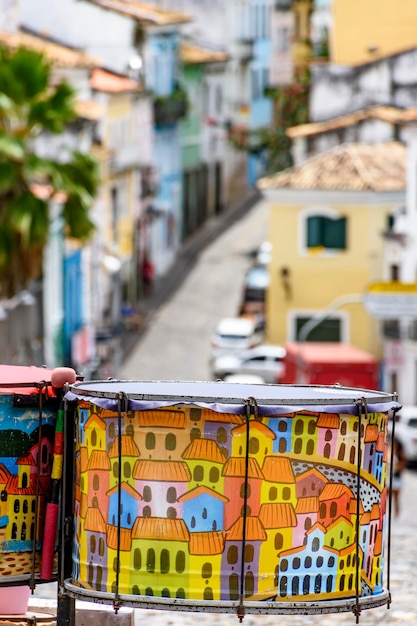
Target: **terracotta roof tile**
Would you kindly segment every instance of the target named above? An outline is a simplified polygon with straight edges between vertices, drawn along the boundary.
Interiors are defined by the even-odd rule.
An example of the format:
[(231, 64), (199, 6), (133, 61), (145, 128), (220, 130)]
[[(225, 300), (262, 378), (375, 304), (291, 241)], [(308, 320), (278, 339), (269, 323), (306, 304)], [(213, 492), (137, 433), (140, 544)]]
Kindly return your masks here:
[(406, 172), (407, 150), (405, 146), (399, 142), (388, 142), (379, 144), (343, 144), (324, 153), (316, 155), (298, 165), (281, 172), (259, 179), (258, 186), (260, 190), (280, 189), (309, 190), (313, 189), (326, 190), (387, 192), (398, 191), (404, 191), (406, 186)]
[[(246, 518), (246, 531), (245, 535), (246, 541), (263, 541), (267, 539), (267, 536), (265, 530), (258, 517), (250, 516)], [(240, 516), (226, 532), (226, 541), (241, 541), (243, 537), (243, 528), (244, 518)]]
[(413, 107), (406, 109), (402, 109), (398, 107), (378, 105), (364, 109), (324, 121), (304, 124), (291, 127), (287, 130), (287, 135), (291, 138), (305, 137), (317, 135), (347, 127), (354, 125), (361, 121), (368, 119), (377, 119), (394, 124), (402, 122), (417, 121), (417, 107)]
[(259, 514), (259, 518), (265, 528), (267, 529), (288, 528), (297, 526), (297, 519), (293, 505), (289, 503), (266, 503), (261, 505)]
[(190, 471), (186, 463), (178, 461), (166, 461), (138, 460), (135, 465), (133, 472), (133, 478), (138, 480), (178, 482), (189, 482), (191, 478)]
[(295, 479), (290, 460), (286, 457), (270, 456), (265, 457), (265, 458), (262, 470), (265, 480), (273, 482), (284, 483), (295, 483)]
[(172, 519), (151, 517), (149, 518), (137, 518), (132, 529), (132, 539), (138, 539), (172, 541), (180, 541), (189, 542), (189, 532), (183, 519)]
[(218, 555), (224, 553), (225, 535), (224, 531), (214, 531), (212, 532), (200, 532), (190, 533), (189, 552), (193, 555)]
[(180, 49), (181, 60), (186, 64), (202, 64), (218, 62), (224, 62), (229, 59), (229, 55), (223, 51), (216, 51), (204, 48), (196, 44), (188, 43), (182, 43)]
[(20, 496), (27, 495), (29, 496), (39, 494), (40, 496), (47, 495), (49, 491), (50, 482), (50, 478), (46, 476), (39, 476), (39, 485), (38, 483), (37, 474), (32, 474), (29, 479), (29, 485), (26, 487), (18, 487), (19, 480), (19, 476), (15, 475), (10, 475), (9, 479), (5, 488), (8, 495), (16, 495)]
[(183, 452), (182, 456), (184, 459), (195, 460), (205, 460), (223, 464), (225, 460), (216, 441), (208, 439), (200, 438), (192, 441)]
[(134, 92), (140, 90), (140, 84), (136, 81), (126, 76), (122, 76), (101, 68), (94, 68), (90, 77), (90, 85), (93, 90), (113, 93)]
[(105, 9), (131, 17), (138, 21), (146, 23), (150, 25), (160, 26), (185, 23), (192, 21), (191, 15), (179, 12), (164, 10), (148, 4), (131, 0), (88, 0), (93, 4), (103, 7)]
[(105, 113), (105, 108), (100, 104), (90, 100), (75, 100), (74, 107), (75, 111), (79, 118), (80, 118), (92, 121), (96, 121), (103, 117)]
[(85, 53), (47, 40), (35, 35), (21, 32), (12, 33), (4, 31), (0, 31), (0, 44), (5, 46), (11, 50), (15, 50), (21, 47), (43, 54), (48, 61), (59, 67), (67, 67), (71, 68), (78, 67), (91, 68), (95, 66), (100, 65), (101, 61)]

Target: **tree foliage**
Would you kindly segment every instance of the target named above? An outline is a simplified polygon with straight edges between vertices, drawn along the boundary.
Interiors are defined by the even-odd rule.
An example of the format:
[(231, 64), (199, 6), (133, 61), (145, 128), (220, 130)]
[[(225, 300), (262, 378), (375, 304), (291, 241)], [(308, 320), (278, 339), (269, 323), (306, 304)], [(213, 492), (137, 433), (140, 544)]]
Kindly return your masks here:
[(309, 78), (307, 73), (305, 76), (300, 76), (291, 84), (280, 87), (266, 89), (266, 95), (273, 100), (274, 108), (274, 123), (272, 127), (264, 127), (252, 129), (244, 127), (232, 126), (228, 129), (228, 139), (236, 148), (255, 155), (261, 155), (265, 158), (268, 172), (277, 172), (293, 165), (291, 153), (291, 142), (286, 133), (289, 127), (308, 122), (308, 108)]
[(36, 154), (35, 140), (42, 133), (56, 135), (65, 131), (76, 118), (74, 104), (75, 92), (66, 81), (53, 85), (52, 67), (41, 54), (24, 48), (11, 51), (6, 48), (0, 48), (0, 298), (9, 297), (27, 286), (31, 279), (41, 276), (43, 251), (48, 235), (50, 219), (49, 214), (50, 199), (59, 192), (62, 199), (65, 235), (86, 241), (95, 229), (88, 214), (99, 184), (97, 163), (89, 155), (73, 152), (59, 161)]

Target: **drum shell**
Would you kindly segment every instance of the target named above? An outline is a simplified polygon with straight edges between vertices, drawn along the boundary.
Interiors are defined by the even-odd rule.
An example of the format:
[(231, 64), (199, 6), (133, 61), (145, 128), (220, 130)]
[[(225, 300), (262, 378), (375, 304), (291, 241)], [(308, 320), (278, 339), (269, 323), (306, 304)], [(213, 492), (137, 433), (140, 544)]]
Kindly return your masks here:
[(102, 408), (85, 397), (77, 401), (75, 513), (72, 586), (100, 598), (113, 593), (129, 599), (133, 604), (141, 598), (178, 602), (189, 600), (204, 608), (236, 603), (240, 598), (260, 608), (263, 603), (349, 602), (359, 596), (376, 598), (384, 593), (384, 546), (387, 527), (386, 504), (387, 465), (386, 446), (387, 413), (377, 412), (358, 415), (306, 408), (294, 412), (247, 416), (213, 410), (213, 403), (174, 403), (154, 409), (118, 411)]

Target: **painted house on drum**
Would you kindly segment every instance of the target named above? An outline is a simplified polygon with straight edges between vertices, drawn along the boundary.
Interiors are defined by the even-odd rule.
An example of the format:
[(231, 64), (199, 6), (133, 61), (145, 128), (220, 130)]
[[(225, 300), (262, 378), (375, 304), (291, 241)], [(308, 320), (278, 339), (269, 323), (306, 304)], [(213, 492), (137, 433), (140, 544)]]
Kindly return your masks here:
[[(376, 596), (382, 591), (383, 569), (382, 552), (386, 527), (386, 496), (387, 462), (385, 451), (386, 413), (372, 413), (358, 420), (358, 416), (305, 411), (250, 420), (248, 437), (249, 453), (246, 461), (247, 427), (241, 415), (220, 413), (191, 404), (154, 409), (130, 411), (122, 415), (82, 399), (78, 407), (76, 452), (75, 541), (73, 548), (73, 582), (81, 590), (93, 590), (95, 594), (120, 592), (135, 598), (139, 596), (213, 601), (237, 601), (242, 581), (246, 600), (267, 601), (342, 599), (355, 597), (356, 575), (359, 571), (361, 596)], [(358, 451), (363, 467), (358, 495), (357, 468)]]

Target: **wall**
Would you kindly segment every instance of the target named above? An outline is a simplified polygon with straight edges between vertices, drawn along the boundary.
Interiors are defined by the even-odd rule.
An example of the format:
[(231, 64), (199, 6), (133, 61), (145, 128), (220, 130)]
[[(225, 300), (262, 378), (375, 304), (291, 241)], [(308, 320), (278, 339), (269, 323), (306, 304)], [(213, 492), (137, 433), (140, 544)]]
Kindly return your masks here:
[[(379, 196), (372, 193), (322, 192), (307, 192), (280, 189), (265, 193), (270, 203), (269, 234), (274, 249), (270, 266), (271, 284), (267, 300), (268, 342), (282, 344), (295, 338), (291, 334), (290, 322), (295, 313), (310, 315), (328, 308), (335, 299), (343, 295), (364, 293), (367, 285), (380, 279), (383, 266), (383, 241), (380, 235), (386, 227), (386, 220), (390, 209), (398, 204), (399, 196), (388, 194)], [(335, 253), (305, 253), (301, 248), (301, 213), (312, 207), (329, 208), (348, 218), (347, 250)], [(350, 304), (337, 311), (337, 315), (343, 315), (346, 321), (346, 341), (377, 356), (381, 356), (382, 348), (375, 320), (371, 319), (361, 304)], [(291, 291), (285, 291), (281, 273), (282, 268), (288, 268)]]

